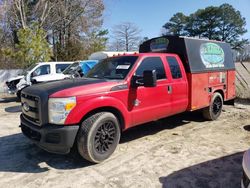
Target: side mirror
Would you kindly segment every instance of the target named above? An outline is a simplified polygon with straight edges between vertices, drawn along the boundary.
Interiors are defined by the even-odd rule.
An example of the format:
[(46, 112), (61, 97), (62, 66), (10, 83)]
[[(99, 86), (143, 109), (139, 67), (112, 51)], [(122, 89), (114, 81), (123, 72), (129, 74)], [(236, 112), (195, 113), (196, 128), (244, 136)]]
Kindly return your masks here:
[(143, 76), (138, 76), (134, 75), (132, 78), (131, 83), (131, 87), (133, 88), (137, 88), (138, 86), (151, 87), (155, 87), (157, 85), (157, 81), (156, 72), (155, 70), (146, 70), (143, 72)]
[(33, 84), (37, 84), (37, 80), (33, 78), (31, 78), (31, 83)]
[(150, 71), (152, 70), (145, 70), (143, 73), (143, 83), (144, 87), (155, 87), (157, 82), (157, 80), (156, 71), (154, 70)]

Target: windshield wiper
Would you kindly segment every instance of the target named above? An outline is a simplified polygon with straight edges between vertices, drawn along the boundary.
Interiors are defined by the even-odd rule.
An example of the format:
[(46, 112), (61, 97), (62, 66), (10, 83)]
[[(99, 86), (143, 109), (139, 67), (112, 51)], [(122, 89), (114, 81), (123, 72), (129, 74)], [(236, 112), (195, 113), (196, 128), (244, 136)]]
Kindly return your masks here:
[(97, 75), (93, 75), (95, 76), (84, 76), (87, 78), (93, 78), (98, 79), (102, 79), (105, 78)]
[(118, 75), (110, 76), (104, 76), (104, 78), (113, 79), (123, 79), (124, 78), (123, 75), (119, 74)]

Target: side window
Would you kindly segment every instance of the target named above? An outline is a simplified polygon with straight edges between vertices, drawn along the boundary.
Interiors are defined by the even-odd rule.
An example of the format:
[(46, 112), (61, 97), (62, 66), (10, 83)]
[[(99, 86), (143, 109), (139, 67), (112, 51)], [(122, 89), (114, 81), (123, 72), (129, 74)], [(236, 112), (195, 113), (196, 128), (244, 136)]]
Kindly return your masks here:
[(39, 76), (43, 75), (50, 74), (50, 65), (43, 65), (41, 66), (36, 69), (35, 70), (32, 74), (33, 78), (35, 76)]
[(167, 61), (169, 65), (173, 80), (174, 79), (182, 78), (182, 76), (179, 64), (175, 57), (167, 57)]
[(69, 65), (70, 64), (56, 64), (56, 73), (62, 73)]
[(166, 75), (163, 63), (161, 59), (159, 58), (161, 57), (147, 57), (149, 58), (145, 58), (141, 63), (136, 71), (136, 75), (139, 76), (143, 76), (143, 72), (146, 70), (156, 70), (157, 78), (158, 79), (165, 79), (166, 77)]

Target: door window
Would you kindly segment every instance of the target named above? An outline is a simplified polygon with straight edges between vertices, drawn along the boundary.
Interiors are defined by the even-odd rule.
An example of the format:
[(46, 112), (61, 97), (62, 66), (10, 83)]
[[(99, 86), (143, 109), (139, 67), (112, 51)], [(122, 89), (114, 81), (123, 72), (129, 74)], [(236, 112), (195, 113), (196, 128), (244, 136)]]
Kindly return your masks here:
[(50, 74), (50, 65), (43, 65), (41, 66), (36, 69), (35, 70), (32, 74), (33, 77), (38, 76), (49, 74)]
[(56, 73), (62, 73), (69, 65), (70, 64), (56, 64)]
[(169, 65), (172, 77), (174, 79), (182, 78), (181, 70), (178, 62), (176, 58), (174, 57), (167, 57), (167, 61)]
[(155, 70), (156, 72), (157, 77), (158, 81), (160, 79), (166, 79), (166, 75), (163, 63), (161, 59), (159, 58), (161, 57), (150, 57), (146, 58), (142, 61), (137, 70), (136, 73), (137, 76), (143, 76), (143, 72), (146, 70)]

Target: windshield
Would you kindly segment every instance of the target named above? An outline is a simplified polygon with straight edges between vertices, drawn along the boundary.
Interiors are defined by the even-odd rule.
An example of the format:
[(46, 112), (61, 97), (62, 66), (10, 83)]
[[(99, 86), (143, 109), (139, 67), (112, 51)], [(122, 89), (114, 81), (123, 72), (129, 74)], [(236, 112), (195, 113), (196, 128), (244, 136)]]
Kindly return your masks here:
[(73, 74), (79, 67), (79, 64), (80, 63), (76, 62), (72, 64), (66, 68), (63, 72), (63, 74), (67, 74), (65, 75), (69, 74)]
[(136, 61), (138, 57), (139, 56), (123, 56), (119, 57), (116, 57), (104, 59), (103, 61), (93, 67), (86, 76), (86, 77), (93, 78), (97, 78), (116, 79), (124, 79), (127, 75), (133, 66)]
[(22, 75), (26, 76), (30, 70), (31, 71), (35, 66), (36, 68), (37, 64), (32, 64), (32, 65), (27, 68), (28, 69), (23, 70)]

